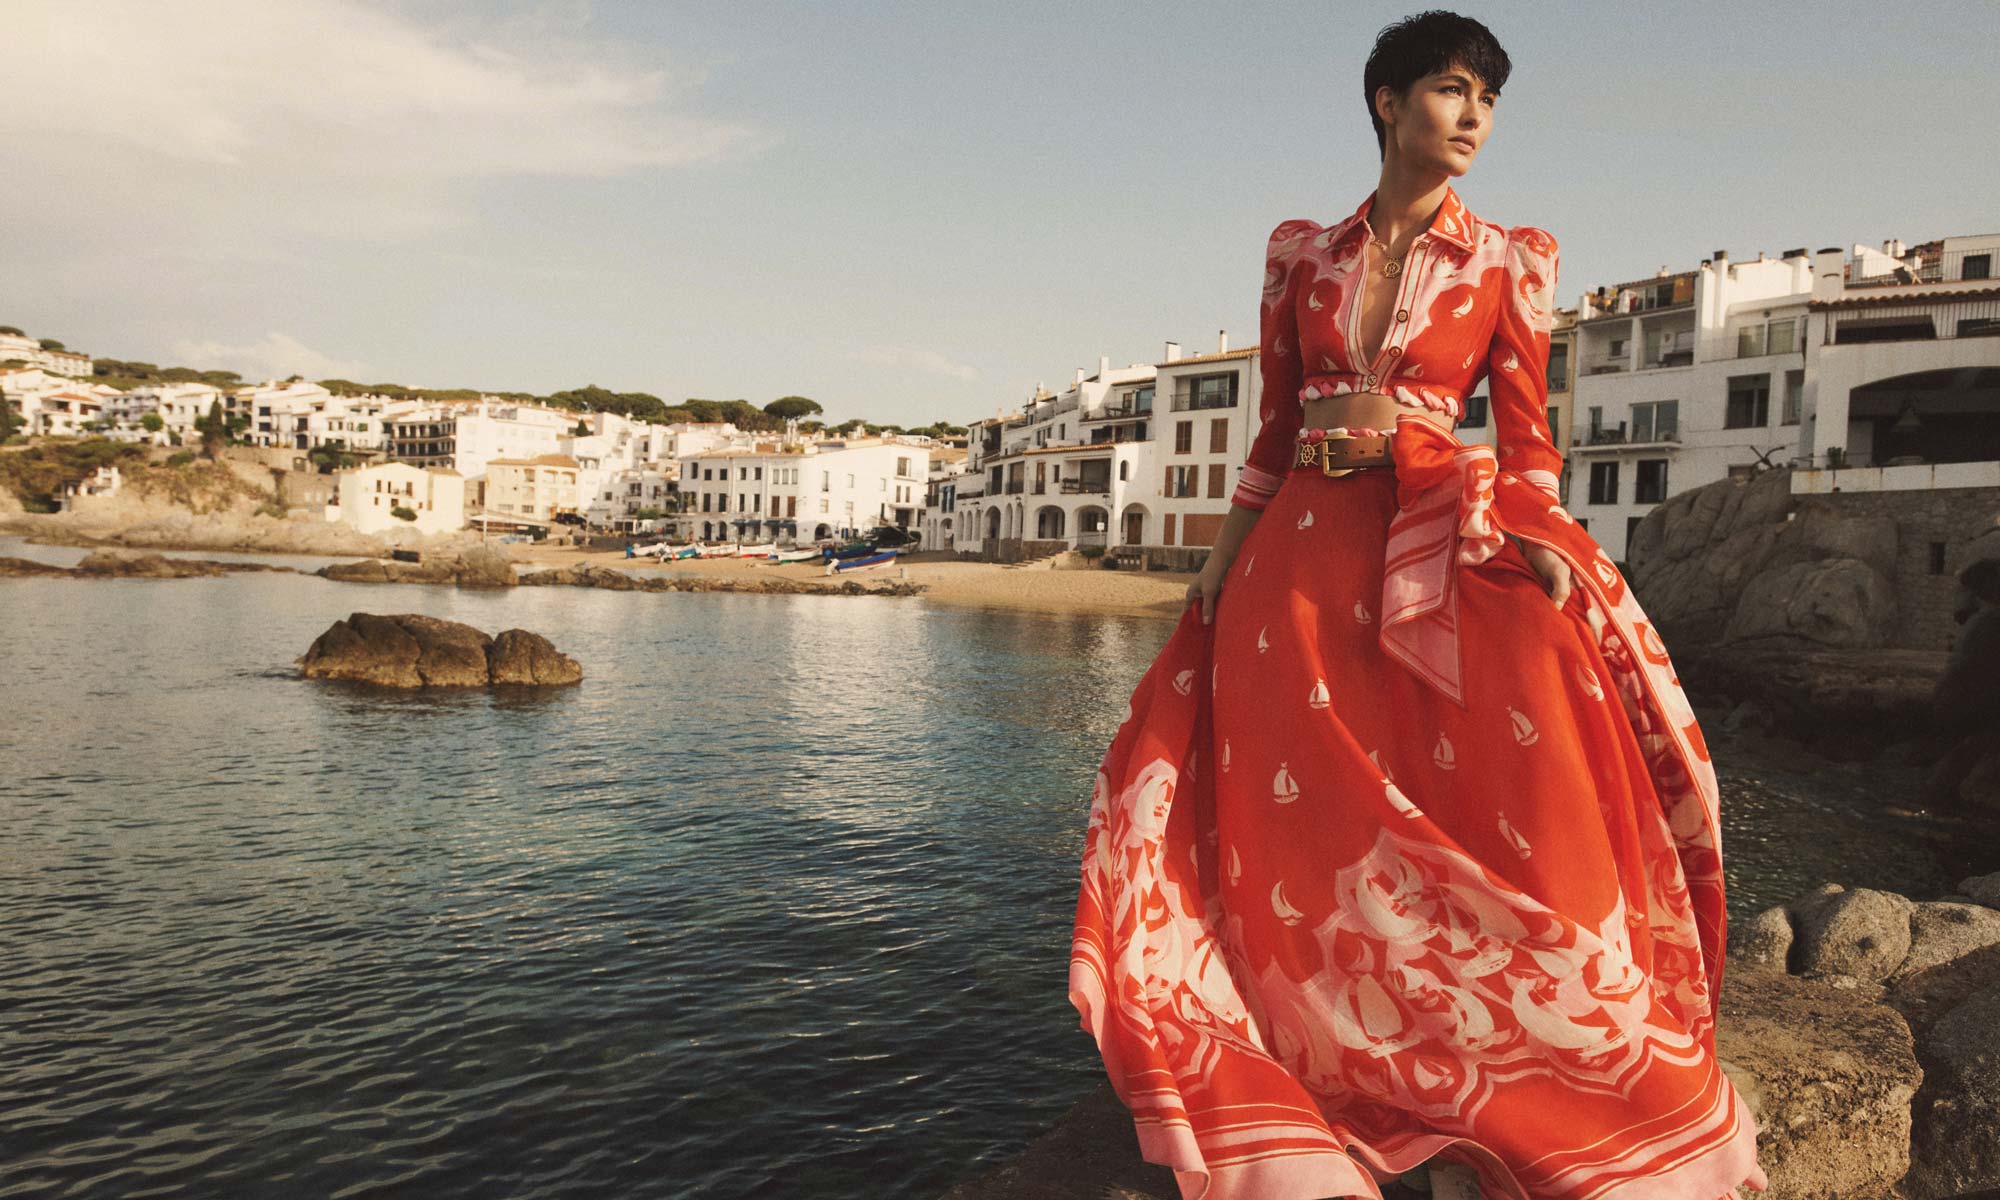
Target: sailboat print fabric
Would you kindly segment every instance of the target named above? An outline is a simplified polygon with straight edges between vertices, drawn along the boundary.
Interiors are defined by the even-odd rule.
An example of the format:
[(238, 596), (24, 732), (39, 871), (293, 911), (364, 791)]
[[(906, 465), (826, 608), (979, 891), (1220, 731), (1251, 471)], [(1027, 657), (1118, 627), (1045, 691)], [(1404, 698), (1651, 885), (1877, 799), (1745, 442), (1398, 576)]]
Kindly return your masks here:
[[(1132, 696), (1092, 788), (1068, 971), (1068, 993), (1134, 1123), (1142, 1154), (1175, 1170), (1185, 1200), (1293, 1200), (1380, 1195), (1380, 1184), (1433, 1157), (1471, 1166), (1486, 1196), (1527, 1200), (1713, 1200), (1730, 1196), (1755, 1165), (1756, 1122), (1715, 1059), (1714, 1020), (1726, 936), (1716, 774), (1663, 643), (1607, 554), (1545, 491), (1485, 448), (1408, 413), (1395, 424), (1395, 468), (1328, 478), (1312, 467), (1287, 470), (1231, 566), (1210, 626), (1191, 605)], [(1574, 592), (1560, 609), (1510, 535), (1549, 548), (1571, 566)], [(1414, 538), (1421, 569), (1391, 552), (1417, 512), (1435, 514)], [(1419, 668), (1450, 662), (1449, 681)]]

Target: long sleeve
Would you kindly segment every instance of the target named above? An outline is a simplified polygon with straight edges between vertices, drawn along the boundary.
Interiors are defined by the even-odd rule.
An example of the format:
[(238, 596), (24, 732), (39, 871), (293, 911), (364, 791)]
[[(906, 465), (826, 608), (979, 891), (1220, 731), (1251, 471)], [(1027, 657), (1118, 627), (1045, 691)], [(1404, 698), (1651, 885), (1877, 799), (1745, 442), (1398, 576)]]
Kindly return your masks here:
[(1505, 285), (1489, 353), (1490, 390), (1499, 464), (1559, 499), (1559, 475), (1563, 459), (1550, 437), (1547, 423), (1548, 367), (1559, 244), (1546, 230), (1531, 226), (1516, 226), (1507, 233)]
[(1299, 396), (1303, 379), (1296, 316), (1296, 251), (1318, 226), (1308, 219), (1287, 220), (1276, 227), (1268, 241), (1260, 321), (1261, 420), (1232, 497), (1232, 505), (1261, 511), (1276, 494), (1292, 464), (1302, 412)]

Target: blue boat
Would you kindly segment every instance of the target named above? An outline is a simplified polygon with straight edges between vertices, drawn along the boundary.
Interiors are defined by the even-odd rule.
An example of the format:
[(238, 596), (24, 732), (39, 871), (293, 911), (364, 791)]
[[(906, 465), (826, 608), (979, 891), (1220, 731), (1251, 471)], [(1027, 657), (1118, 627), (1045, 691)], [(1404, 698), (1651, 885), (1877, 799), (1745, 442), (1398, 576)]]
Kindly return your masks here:
[(899, 552), (894, 549), (865, 556), (837, 561), (833, 564), (834, 571), (842, 571), (882, 565), (891, 561), (897, 557)]

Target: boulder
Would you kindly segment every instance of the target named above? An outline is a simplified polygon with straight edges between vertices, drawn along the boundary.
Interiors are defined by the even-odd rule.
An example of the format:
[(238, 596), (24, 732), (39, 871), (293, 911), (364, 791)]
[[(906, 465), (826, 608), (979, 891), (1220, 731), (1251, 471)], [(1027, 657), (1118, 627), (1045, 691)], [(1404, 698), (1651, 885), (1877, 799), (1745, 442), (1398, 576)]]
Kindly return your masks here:
[(1945, 901), (1916, 903), (1910, 917), (1910, 945), (1906, 957), (1887, 980), (1892, 986), (1911, 975), (1956, 962), (1975, 952), (2000, 943), (2000, 912), (1980, 904)]
[(222, 564), (198, 560), (170, 559), (158, 554), (131, 555), (99, 551), (87, 556), (75, 566), (75, 574), (86, 576), (132, 578), (181, 578), (218, 576), (227, 573)]
[(1758, 914), (1740, 928), (1731, 928), (1728, 939), (1730, 956), (1746, 963), (1784, 969), (1795, 937), (1790, 916), (1783, 906), (1775, 906)]
[(1974, 902), (1990, 908), (2000, 909), (2000, 872), (1968, 878), (1959, 882), (1955, 889), (1958, 893), (1970, 897)]
[(1904, 1188), (1916, 1200), (1937, 1200), (2000, 1189), (2000, 982), (1990, 983), (1939, 1017), (1928, 1029), (1923, 1046), (1926, 1072), (1931, 1076), (1917, 1107), (1916, 1129), (1912, 1147), (1913, 1166)]
[(462, 587), (511, 587), (516, 585), (517, 579), (512, 562), (505, 553), (492, 547), (483, 545), (470, 548), (459, 556), (453, 569), (455, 582)]
[(1837, 558), (1802, 562), (1758, 573), (1744, 588), (1721, 638), (1726, 642), (1781, 635), (1797, 636), (1822, 645), (1842, 647), (1877, 647), (1887, 644), (1897, 617), (1896, 594), (1888, 578), (1858, 558)]
[(1793, 906), (1796, 936), (1790, 957), (1791, 966), (1799, 972), (1820, 975), (1845, 975), (1872, 982), (1882, 982), (1902, 964), (1910, 951), (1912, 900), (1894, 893), (1862, 888), (1826, 895), (1818, 895)]
[(510, 628), (496, 636), (487, 651), (490, 681), (494, 684), (559, 685), (581, 682), (582, 670), (575, 660), (558, 652), (545, 637), (523, 630)]
[(485, 686), (491, 683), (573, 684), (583, 677), (579, 666), (537, 635), (512, 629), (496, 639), (471, 626), (417, 614), (383, 615), (356, 613), (332, 626), (316, 640), (299, 663), (306, 678), (342, 680), (396, 688), (444, 688)]
[(1912, 1100), (1923, 1078), (1907, 1024), (1896, 1010), (1875, 1001), (1867, 992), (1787, 975), (1781, 970), (1730, 960), (1718, 1003), (1717, 1052), (1725, 1071), (1740, 1091), (1759, 1125), (1758, 1156), (1771, 1181), (1768, 1195), (1775, 1197), (1872, 1198), (1884, 1194), (1909, 1169)]

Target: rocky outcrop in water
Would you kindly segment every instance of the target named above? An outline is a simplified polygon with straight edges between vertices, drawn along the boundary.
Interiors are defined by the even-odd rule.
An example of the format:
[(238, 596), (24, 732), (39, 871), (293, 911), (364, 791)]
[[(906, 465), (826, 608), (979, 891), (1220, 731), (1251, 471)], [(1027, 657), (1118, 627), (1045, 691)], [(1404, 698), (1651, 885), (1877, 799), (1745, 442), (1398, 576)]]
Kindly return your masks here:
[[(1950, 898), (1919, 901), (1893, 893), (1828, 884), (1732, 928), (1718, 1011), (1717, 1056), (1759, 1123), (1759, 1159), (1772, 1184), (1758, 1200), (1951, 1200), (2000, 1194), (2000, 873), (1963, 880)], [(1020, 1155), (945, 1193), (943, 1200), (1172, 1199), (1179, 1195), (1171, 1172), (1141, 1159), (1131, 1119), (1107, 1081), (1080, 1101)]]
[(136, 578), (151, 579), (172, 579), (219, 576), (232, 573), (268, 571), (291, 572), (294, 568), (265, 564), (170, 558), (156, 554), (122, 554), (110, 552), (97, 552), (87, 556), (72, 569), (18, 558), (0, 558), (0, 577)]
[(493, 637), (469, 625), (416, 614), (381, 615), (356, 612), (323, 633), (299, 662), (305, 678), (340, 680), (405, 689), (475, 687), (503, 684), (538, 685), (574, 684), (582, 679), (581, 667), (539, 635), (513, 628)]
[(517, 583), (513, 566), (505, 553), (480, 545), (457, 555), (415, 563), (392, 560), (369, 560), (328, 565), (317, 573), (322, 577), (339, 582), (444, 584), (473, 588), (511, 587)]

